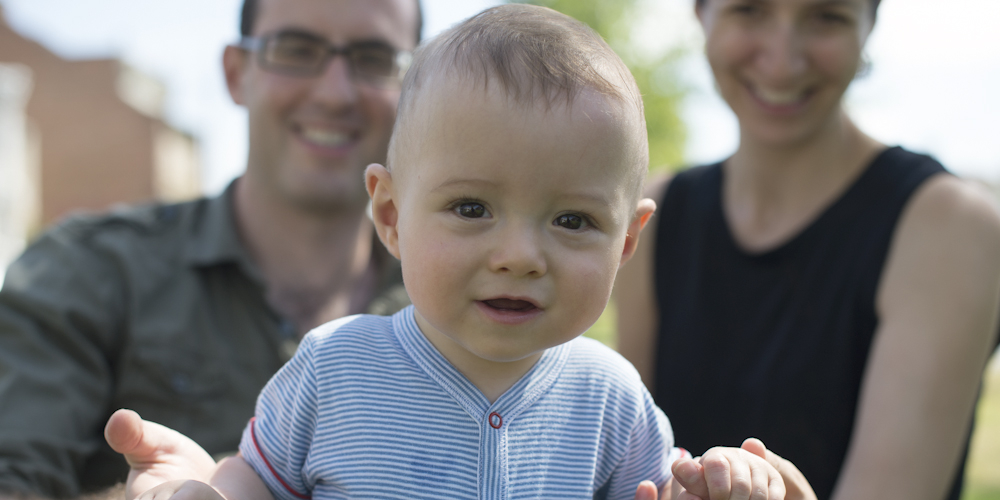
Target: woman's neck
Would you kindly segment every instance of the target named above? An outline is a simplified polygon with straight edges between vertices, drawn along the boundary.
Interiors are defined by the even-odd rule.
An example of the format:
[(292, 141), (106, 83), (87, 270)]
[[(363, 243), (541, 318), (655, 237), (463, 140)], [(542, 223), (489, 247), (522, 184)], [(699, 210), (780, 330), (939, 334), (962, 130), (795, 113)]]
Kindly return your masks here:
[(884, 146), (861, 132), (844, 113), (840, 112), (829, 124), (813, 136), (794, 143), (777, 145), (755, 141), (751, 134), (745, 134), (736, 153), (726, 161), (723, 191), (723, 209), (733, 237), (741, 247), (750, 252), (763, 252), (777, 247), (791, 239), (809, 225), (851, 185)]

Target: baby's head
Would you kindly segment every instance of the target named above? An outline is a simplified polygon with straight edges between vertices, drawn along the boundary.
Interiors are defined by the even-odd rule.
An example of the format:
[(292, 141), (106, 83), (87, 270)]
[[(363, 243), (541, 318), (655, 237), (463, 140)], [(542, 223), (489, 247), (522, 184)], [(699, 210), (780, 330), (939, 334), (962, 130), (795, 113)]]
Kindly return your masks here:
[(629, 71), (602, 39), (585, 25), (547, 8), (506, 4), (484, 12), (442, 34), (418, 50), (406, 78), (386, 167), (371, 165), (366, 172), (366, 182), (373, 201), (373, 215), (381, 240), (402, 263), (405, 286), (416, 308), (417, 321), (426, 336), (456, 367), (466, 363), (533, 363), (544, 349), (571, 340), (594, 324), (608, 302), (617, 268), (633, 254), (641, 226), (654, 208), (652, 200), (639, 200), (647, 162), (647, 141), (640, 94)]
[[(406, 159), (425, 138), (428, 108), (452, 99), (451, 91), (461, 89), (473, 94), (477, 100), (489, 96), (494, 99), (501, 98), (504, 106), (525, 111), (551, 110), (557, 107), (566, 112), (583, 93), (586, 99), (603, 99), (624, 130), (620, 143), (623, 165), (633, 166), (632, 187), (637, 198), (646, 174), (648, 162), (648, 145), (641, 94), (628, 68), (598, 34), (581, 22), (550, 9), (528, 5), (512, 4), (489, 9), (446, 31), (418, 49), (404, 82), (387, 162), (390, 169), (407, 164)], [(458, 115), (465, 113), (459, 106), (451, 106), (452, 112)]]

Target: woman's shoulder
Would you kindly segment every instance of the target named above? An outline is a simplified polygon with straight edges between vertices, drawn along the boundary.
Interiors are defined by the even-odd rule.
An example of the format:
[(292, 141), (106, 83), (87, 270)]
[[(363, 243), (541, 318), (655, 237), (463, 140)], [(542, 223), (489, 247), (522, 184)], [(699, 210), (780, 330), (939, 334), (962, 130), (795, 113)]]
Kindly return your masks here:
[[(915, 228), (932, 229), (937, 226), (942, 232), (957, 224), (956, 229), (969, 226), (985, 232), (981, 235), (988, 237), (992, 233), (1000, 233), (1000, 215), (996, 198), (983, 183), (950, 175), (945, 167), (932, 156), (910, 151), (901, 147), (892, 147), (880, 154), (879, 163), (891, 165), (902, 175), (908, 174), (917, 178), (918, 185), (909, 201), (901, 224), (909, 224)], [(901, 231), (907, 230), (905, 226), (901, 226)]]
[(900, 146), (886, 147), (877, 154), (871, 162), (866, 176), (884, 184), (902, 187), (909, 191), (915, 190), (926, 180), (935, 175), (948, 172), (946, 168), (935, 158), (929, 155), (908, 150)]
[[(939, 287), (957, 286), (963, 288), (961, 283), (982, 280), (1000, 270), (1000, 210), (994, 195), (982, 183), (948, 174), (941, 171), (923, 180), (906, 204), (894, 233), (880, 295), (881, 309), (896, 298), (904, 298), (920, 288), (911, 286), (914, 277), (925, 276)], [(925, 163), (934, 159), (913, 153), (915, 159)]]
[(950, 234), (981, 243), (1000, 242), (1000, 212), (995, 198), (983, 183), (950, 175), (935, 175), (927, 180), (914, 194), (901, 225), (901, 237), (907, 229), (906, 223), (915, 231), (923, 232), (928, 231), (941, 235)]

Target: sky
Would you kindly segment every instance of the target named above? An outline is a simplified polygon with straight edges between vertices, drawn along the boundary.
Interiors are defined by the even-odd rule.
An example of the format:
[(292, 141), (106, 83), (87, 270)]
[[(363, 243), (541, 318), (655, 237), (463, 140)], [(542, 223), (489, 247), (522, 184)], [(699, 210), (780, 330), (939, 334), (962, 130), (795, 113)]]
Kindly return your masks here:
[[(1000, 12), (999, 0), (883, 0), (876, 27), (866, 49), (873, 68), (869, 76), (853, 83), (845, 99), (848, 110), (862, 128), (878, 140), (934, 155), (956, 173), (1000, 184), (1000, 30), (995, 28)], [(221, 75), (222, 48), (238, 37), (239, 0), (0, 0), (8, 22), (17, 30), (66, 58), (116, 57), (162, 81), (167, 86), (166, 119), (173, 125), (198, 137), (201, 147), (205, 193), (217, 193), (243, 169), (246, 159), (246, 112), (230, 101)], [(689, 89), (682, 113), (689, 130), (685, 160), (694, 164), (722, 159), (734, 150), (738, 142), (737, 122), (716, 93), (701, 49), (703, 41), (692, 11), (692, 0), (642, 0), (644, 10), (633, 32), (650, 51), (683, 48), (687, 53), (678, 66), (679, 76)], [(426, 38), (485, 8), (498, 3), (494, 0), (424, 0)]]

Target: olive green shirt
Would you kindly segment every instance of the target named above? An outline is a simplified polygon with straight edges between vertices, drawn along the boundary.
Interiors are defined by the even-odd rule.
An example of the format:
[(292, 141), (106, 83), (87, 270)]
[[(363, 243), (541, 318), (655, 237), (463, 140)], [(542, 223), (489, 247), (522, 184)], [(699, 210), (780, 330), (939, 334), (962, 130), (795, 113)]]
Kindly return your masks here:
[[(118, 408), (132, 408), (146, 419), (166, 425), (189, 436), (213, 454), (235, 450), (261, 388), (294, 352), (296, 328), (268, 307), (261, 275), (249, 258), (235, 229), (231, 186), (222, 196), (180, 204), (125, 208), (106, 215), (74, 217), (48, 231), (9, 267), (0, 296), (0, 491), (33, 493), (49, 497), (72, 497), (106, 487), (126, 478), (127, 466), (103, 441), (103, 428), (110, 414)], [(376, 300), (369, 306), (369, 312), (388, 314), (408, 304), (397, 261), (386, 254), (379, 243), (377, 256), (382, 276)]]

